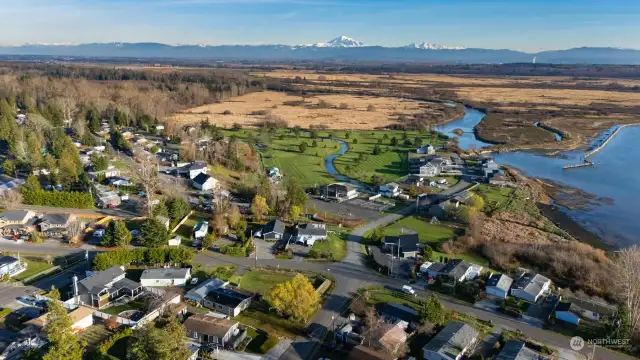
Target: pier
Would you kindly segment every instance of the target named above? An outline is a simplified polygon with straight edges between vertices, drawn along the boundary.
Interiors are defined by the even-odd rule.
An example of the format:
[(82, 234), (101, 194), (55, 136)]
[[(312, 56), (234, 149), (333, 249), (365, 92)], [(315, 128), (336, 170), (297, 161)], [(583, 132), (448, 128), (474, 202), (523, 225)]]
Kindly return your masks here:
[(576, 168), (589, 167), (596, 167), (596, 165), (592, 162), (585, 159), (583, 163), (571, 165), (567, 165), (563, 166), (563, 168), (564, 170)]
[(588, 160), (589, 157), (595, 154), (607, 146), (610, 142), (623, 128), (631, 126), (639, 126), (640, 124), (626, 124), (620, 126), (613, 131), (602, 143), (593, 149), (586, 153), (585, 152), (583, 163), (579, 164), (562, 166), (564, 170), (576, 168), (589, 167), (597, 167), (594, 163)]

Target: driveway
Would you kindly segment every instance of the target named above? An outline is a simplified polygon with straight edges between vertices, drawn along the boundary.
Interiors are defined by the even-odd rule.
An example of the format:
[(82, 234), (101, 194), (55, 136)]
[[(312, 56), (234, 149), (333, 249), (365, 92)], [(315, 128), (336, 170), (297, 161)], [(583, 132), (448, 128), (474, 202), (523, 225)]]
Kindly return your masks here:
[(308, 203), (307, 207), (317, 209), (319, 215), (322, 215), (324, 212), (350, 219), (358, 219), (367, 221), (371, 221), (379, 219), (383, 216), (378, 212), (345, 202), (340, 203), (336, 202), (328, 202), (310, 197)]
[(524, 315), (519, 318), (514, 317), (507, 315), (503, 313), (499, 310), (501, 299), (493, 298), (488, 298), (474, 303), (474, 307), (482, 309), (486, 311), (495, 313), (496, 315), (505, 316), (509, 317), (516, 321), (532, 326), (539, 328), (543, 328), (545, 323), (544, 317), (536, 317), (533, 313), (529, 313), (530, 309), (537, 305), (530, 305), (527, 311)]

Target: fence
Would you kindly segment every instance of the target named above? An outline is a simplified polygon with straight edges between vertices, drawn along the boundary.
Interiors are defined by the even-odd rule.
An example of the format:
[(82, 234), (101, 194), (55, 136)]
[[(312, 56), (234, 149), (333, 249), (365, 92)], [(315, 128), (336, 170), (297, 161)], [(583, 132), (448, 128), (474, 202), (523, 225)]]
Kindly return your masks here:
[(189, 212), (184, 218), (180, 220), (176, 226), (170, 231), (173, 233), (175, 233), (182, 224), (187, 221), (190, 216), (195, 212), (193, 210)]
[[(137, 321), (132, 321), (134, 320), (124, 318), (117, 315), (108, 314), (98, 310), (93, 313), (93, 316), (106, 320), (107, 319), (113, 319), (120, 324), (133, 327), (134, 329), (142, 326), (154, 320), (161, 315), (165, 308), (169, 305), (176, 304), (180, 303), (180, 295), (176, 294), (174, 297), (166, 301), (160, 306), (156, 309), (150, 312), (143, 317)], [(161, 289), (162, 295), (164, 292)]]

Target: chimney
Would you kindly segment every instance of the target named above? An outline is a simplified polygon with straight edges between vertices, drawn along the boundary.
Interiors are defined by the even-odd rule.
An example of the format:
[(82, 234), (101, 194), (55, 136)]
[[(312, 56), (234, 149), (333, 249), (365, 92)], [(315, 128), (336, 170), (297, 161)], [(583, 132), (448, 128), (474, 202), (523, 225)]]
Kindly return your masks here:
[(74, 302), (78, 302), (78, 300), (77, 298), (79, 294), (78, 293), (78, 278), (75, 274), (72, 278), (72, 290), (74, 301)]

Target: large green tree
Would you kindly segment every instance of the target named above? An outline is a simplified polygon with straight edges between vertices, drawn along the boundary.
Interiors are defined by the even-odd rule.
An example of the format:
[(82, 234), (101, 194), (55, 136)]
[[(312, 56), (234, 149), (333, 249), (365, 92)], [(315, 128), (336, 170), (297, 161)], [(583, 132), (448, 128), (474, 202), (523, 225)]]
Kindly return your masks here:
[(122, 248), (127, 247), (130, 243), (132, 239), (132, 235), (127, 228), (125, 222), (121, 220), (116, 220), (110, 222), (106, 229), (105, 234), (101, 242), (102, 245), (107, 246), (117, 246)]
[(184, 198), (180, 197), (174, 197), (167, 200), (167, 205), (169, 213), (170, 218), (175, 220), (184, 218), (191, 210), (190, 206)]
[(128, 359), (135, 360), (180, 360), (188, 358), (188, 350), (186, 342), (186, 329), (178, 322), (177, 317), (169, 316), (163, 326), (158, 327), (151, 324), (135, 331), (133, 337), (131, 346), (128, 353)]
[(62, 303), (56, 300), (51, 300), (48, 305), (49, 309), (47, 316), (47, 323), (44, 330), (50, 343), (49, 349), (42, 360), (81, 360), (86, 344), (80, 341), (76, 335), (72, 334), (72, 321)]
[(167, 244), (168, 238), (169, 236), (168, 231), (164, 224), (154, 218), (150, 218), (145, 220), (141, 227), (140, 241), (144, 246), (149, 247), (156, 247), (161, 246)]

